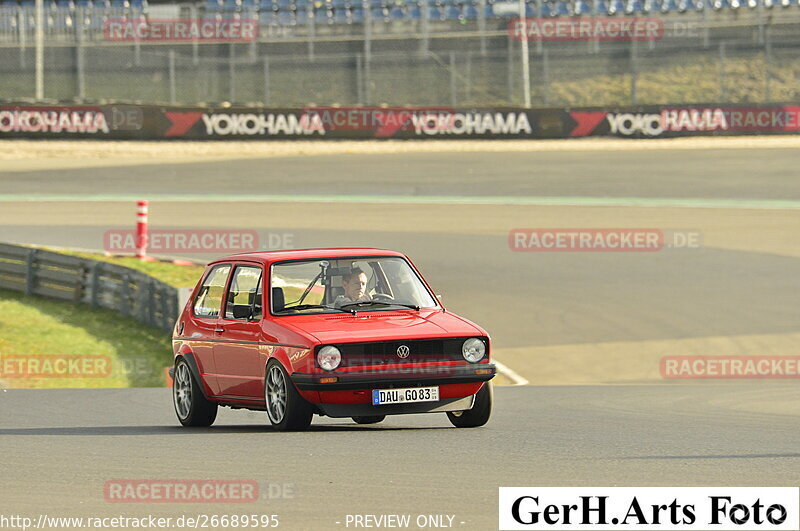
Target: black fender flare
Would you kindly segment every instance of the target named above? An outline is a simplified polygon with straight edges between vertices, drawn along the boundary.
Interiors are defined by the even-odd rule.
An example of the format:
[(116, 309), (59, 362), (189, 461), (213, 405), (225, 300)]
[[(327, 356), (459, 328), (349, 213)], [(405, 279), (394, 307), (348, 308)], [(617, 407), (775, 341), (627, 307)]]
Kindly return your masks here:
[[(208, 395), (203, 384), (203, 381), (200, 377), (200, 373), (196, 361), (192, 352), (187, 352), (189, 353), (180, 354), (176, 359), (175, 365), (177, 365), (178, 359), (182, 357), (186, 361), (195, 380), (199, 385), (200, 390), (204, 397), (204, 398), (209, 399)], [(174, 373), (174, 368), (169, 372)]]

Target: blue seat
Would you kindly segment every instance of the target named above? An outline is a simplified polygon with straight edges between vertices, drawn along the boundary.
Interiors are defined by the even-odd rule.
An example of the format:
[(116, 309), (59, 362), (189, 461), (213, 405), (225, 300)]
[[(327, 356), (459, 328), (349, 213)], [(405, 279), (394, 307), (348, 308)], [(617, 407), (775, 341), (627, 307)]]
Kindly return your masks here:
[(659, 10), (660, 0), (644, 0), (642, 4), (642, 12), (646, 14), (658, 12)]
[(625, 12), (625, 5), (623, 0), (612, 0), (609, 6), (608, 14), (613, 15), (620, 14)]
[(555, 16), (569, 16), (571, 11), (568, 2), (564, 0), (558, 0), (555, 5)]
[(147, 4), (146, 0), (131, 0), (130, 3), (130, 7), (134, 9), (141, 10), (146, 8)]
[(331, 15), (327, 8), (323, 7), (316, 10), (315, 13), (315, 23), (320, 24), (328, 24), (331, 20)]
[(595, 0), (593, 14), (602, 15), (606, 15), (608, 12), (608, 5), (606, 0)]
[(574, 14), (579, 16), (583, 15), (587, 15), (592, 13), (592, 7), (587, 1), (583, 0), (577, 0), (574, 5)]
[(288, 25), (292, 25), (296, 24), (296, 21), (294, 12), (290, 10), (282, 10), (278, 12), (278, 23), (285, 26)]
[(641, 0), (629, 0), (625, 8), (625, 13), (628, 15), (638, 14), (643, 12), (643, 6)]
[(389, 18), (392, 20), (401, 20), (406, 18), (405, 13), (401, 5), (395, 4), (391, 9), (389, 13)]
[(420, 7), (417, 5), (413, 5), (408, 8), (408, 17), (413, 20), (420, 20), (422, 17), (422, 13)]
[(679, 11), (679, 7), (675, 0), (662, 0), (660, 9), (662, 13), (676, 12)]
[(545, 1), (543, 1), (541, 7), (541, 12), (539, 16), (544, 17), (542, 18), (553, 16), (553, 10), (549, 2)]
[(461, 18), (461, 11), (459, 7), (455, 5), (450, 5), (445, 8), (445, 18), (451, 20), (457, 20)]
[(364, 23), (364, 9), (361, 7), (355, 7), (351, 9), (351, 22), (356, 23)]
[(427, 7), (428, 17), (431, 20), (440, 20), (444, 17), (442, 11), (439, 6), (432, 5)]
[(370, 15), (372, 20), (377, 21), (384, 20), (385, 16), (384, 9), (383, 7), (374, 7), (370, 9)]
[(479, 17), (479, 13), (478, 9), (475, 5), (471, 4), (466, 4), (463, 9), (463, 15), (464, 19), (470, 20), (474, 20)]
[(349, 10), (346, 8), (341, 8), (339, 9), (333, 9), (333, 19), (334, 23), (349, 23)]

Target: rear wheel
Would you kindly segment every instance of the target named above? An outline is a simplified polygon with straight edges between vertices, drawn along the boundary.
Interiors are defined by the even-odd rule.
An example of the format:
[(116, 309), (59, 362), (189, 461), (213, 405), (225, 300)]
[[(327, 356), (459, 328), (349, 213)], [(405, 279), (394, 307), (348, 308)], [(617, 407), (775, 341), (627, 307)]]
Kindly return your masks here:
[(354, 421), (358, 424), (373, 424), (382, 422), (385, 418), (385, 415), (376, 415), (372, 416), (356, 416), (352, 417), (353, 421)]
[(491, 382), (486, 382), (476, 394), (473, 406), (470, 410), (451, 412), (446, 412), (450, 421), (455, 427), (464, 428), (477, 427), (482, 426), (487, 423), (491, 415), (493, 400), (493, 387)]
[(192, 373), (188, 364), (184, 359), (180, 359), (176, 365), (173, 382), (173, 402), (178, 420), (185, 426), (210, 426), (215, 420), (218, 408), (217, 404), (206, 399), (201, 390), (200, 385)]
[(283, 431), (306, 430), (310, 424), (313, 414), (311, 405), (299, 394), (280, 363), (272, 359), (267, 366), (265, 385), (265, 398), (268, 415), (271, 423), (276, 430)]

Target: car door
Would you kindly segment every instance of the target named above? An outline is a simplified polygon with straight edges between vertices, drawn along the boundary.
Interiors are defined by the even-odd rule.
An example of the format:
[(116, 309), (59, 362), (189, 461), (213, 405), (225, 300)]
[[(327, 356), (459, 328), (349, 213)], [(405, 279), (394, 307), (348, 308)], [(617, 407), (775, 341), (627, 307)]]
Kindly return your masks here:
[(219, 394), (219, 388), (213, 350), (214, 343), (223, 301), (223, 296), (231, 268), (231, 264), (220, 264), (213, 267), (206, 276), (192, 303), (192, 331), (190, 337), (190, 344), (201, 375), (213, 394)]
[(225, 296), (225, 308), (217, 325), (216, 340), (214, 344), (214, 357), (220, 391), (220, 395), (248, 399), (263, 400), (263, 385), (258, 346), (263, 308), (263, 271), (261, 266), (256, 264), (236, 264)]

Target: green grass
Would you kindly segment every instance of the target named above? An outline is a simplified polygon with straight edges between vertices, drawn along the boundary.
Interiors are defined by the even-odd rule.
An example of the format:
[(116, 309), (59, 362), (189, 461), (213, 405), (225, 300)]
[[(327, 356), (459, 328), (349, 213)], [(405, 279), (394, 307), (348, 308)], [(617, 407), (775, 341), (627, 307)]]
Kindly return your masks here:
[(0, 362), (16, 364), (25, 355), (51, 356), (55, 359), (61, 356), (106, 356), (110, 370), (107, 376), (97, 377), (68, 376), (64, 377), (32, 378), (11, 377), (0, 364), (0, 378), (8, 388), (37, 388), (142, 387), (164, 385), (164, 368), (172, 364), (170, 338), (161, 331), (144, 326), (132, 319), (122, 317), (113, 312), (93, 308), (83, 305), (37, 297), (28, 297), (16, 292), (0, 289)]
[[(169, 335), (108, 310), (91, 308), (85, 305), (38, 297), (28, 297), (16, 292), (0, 290), (0, 357), (15, 367), (25, 355), (50, 356), (57, 360), (60, 356), (83, 356), (110, 365), (110, 373), (102, 372), (102, 377), (64, 377), (26, 378), (4, 374), (5, 368), (0, 363), (0, 379), (7, 387), (28, 388), (107, 387), (144, 387), (165, 385), (164, 368), (172, 364), (171, 343)], [(58, 249), (58, 253), (117, 264), (140, 271), (175, 287), (195, 286), (205, 266), (184, 266), (159, 262), (143, 262), (133, 257), (110, 257), (105, 255)], [(108, 358), (92, 358), (100, 355)]]

